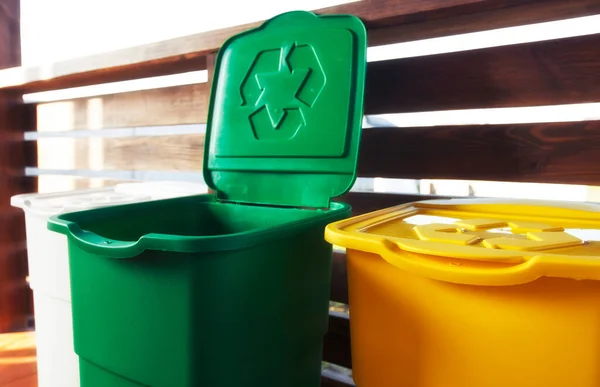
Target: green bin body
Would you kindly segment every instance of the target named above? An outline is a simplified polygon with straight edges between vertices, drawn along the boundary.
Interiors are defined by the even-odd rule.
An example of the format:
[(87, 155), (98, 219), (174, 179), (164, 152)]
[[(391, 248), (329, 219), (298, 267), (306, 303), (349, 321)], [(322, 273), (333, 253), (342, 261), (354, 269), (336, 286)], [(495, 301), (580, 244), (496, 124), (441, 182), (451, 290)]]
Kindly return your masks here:
[(318, 16), (307, 12), (291, 12), (275, 17), (258, 28), (230, 38), (217, 54), (206, 130), (203, 171), (205, 182), (217, 193), (95, 209), (50, 217), (48, 228), (68, 236), (75, 350), (80, 359), (81, 387), (320, 387), (323, 336), (327, 332), (332, 247), (323, 239), (326, 224), (350, 216), (350, 206), (331, 200), (347, 192), (354, 184), (361, 127), (366, 61), (366, 33), (360, 19), (347, 15)]
[(323, 229), (329, 222), (349, 216), (350, 208), (346, 204), (332, 203), (330, 211), (321, 211), (221, 204), (211, 194), (121, 206), (62, 215), (51, 227), (70, 236), (69, 241), (76, 353), (80, 356), (81, 387), (188, 386), (281, 386), (298, 387), (319, 386), (323, 335), (327, 332), (331, 250), (323, 238)]

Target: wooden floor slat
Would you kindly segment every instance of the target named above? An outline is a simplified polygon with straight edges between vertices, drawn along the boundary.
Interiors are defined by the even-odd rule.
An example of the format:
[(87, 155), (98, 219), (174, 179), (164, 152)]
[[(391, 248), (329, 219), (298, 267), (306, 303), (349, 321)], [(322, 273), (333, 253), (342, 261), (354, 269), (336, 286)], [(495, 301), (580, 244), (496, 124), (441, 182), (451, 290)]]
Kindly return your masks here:
[(13, 333), (0, 335), (0, 387), (37, 387), (36, 351), (35, 346), (35, 334), (32, 332), (24, 332), (22, 333)]
[(37, 387), (38, 385), (37, 374), (32, 374), (34, 375), (27, 376), (9, 383), (2, 387)]

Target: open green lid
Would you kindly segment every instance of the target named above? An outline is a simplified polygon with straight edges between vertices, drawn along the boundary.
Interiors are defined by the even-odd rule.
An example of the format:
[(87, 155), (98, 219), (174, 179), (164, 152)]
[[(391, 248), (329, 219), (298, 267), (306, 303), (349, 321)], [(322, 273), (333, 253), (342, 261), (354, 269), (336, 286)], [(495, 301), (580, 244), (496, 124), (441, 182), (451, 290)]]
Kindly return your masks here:
[(366, 60), (366, 31), (359, 18), (349, 15), (318, 16), (309, 12), (297, 11), (279, 15), (266, 22), (260, 27), (232, 37), (221, 48), (216, 59), (208, 117), (204, 162), (204, 175), (206, 183), (216, 191), (220, 199), (234, 202), (317, 208), (328, 207), (331, 198), (344, 194), (354, 185), (363, 111), (363, 101)]

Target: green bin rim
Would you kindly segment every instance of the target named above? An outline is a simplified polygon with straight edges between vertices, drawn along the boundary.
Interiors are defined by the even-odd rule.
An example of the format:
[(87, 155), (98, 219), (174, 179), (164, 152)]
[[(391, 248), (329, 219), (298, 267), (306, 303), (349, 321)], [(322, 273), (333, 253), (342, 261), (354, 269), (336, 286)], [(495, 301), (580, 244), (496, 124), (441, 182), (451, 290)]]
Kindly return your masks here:
[[(288, 222), (283, 225), (259, 228), (236, 233), (205, 236), (190, 236), (170, 234), (149, 233), (141, 236), (137, 241), (123, 241), (106, 238), (92, 232), (83, 229), (74, 221), (64, 219), (72, 214), (63, 214), (51, 216), (48, 220), (47, 226), (48, 230), (62, 234), (68, 237), (70, 242), (90, 253), (117, 258), (133, 258), (148, 250), (187, 253), (228, 251), (244, 249), (277, 240), (313, 227), (315, 223), (328, 223), (350, 215), (351, 208), (348, 204), (339, 202), (332, 202), (329, 210), (303, 210), (316, 212), (315, 216)], [(157, 202), (144, 202), (140, 203), (93, 209), (76, 212), (78, 216), (92, 215), (96, 213), (102, 213), (103, 217), (121, 211), (122, 207), (151, 205)], [(214, 195), (204, 195), (162, 200), (160, 202), (182, 200), (190, 200), (213, 201)]]

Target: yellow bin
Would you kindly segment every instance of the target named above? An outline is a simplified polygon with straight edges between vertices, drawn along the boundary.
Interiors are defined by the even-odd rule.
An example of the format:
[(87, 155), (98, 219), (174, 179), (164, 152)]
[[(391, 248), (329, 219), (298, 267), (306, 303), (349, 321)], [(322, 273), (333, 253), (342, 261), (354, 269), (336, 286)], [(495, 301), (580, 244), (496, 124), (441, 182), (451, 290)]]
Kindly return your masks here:
[(326, 230), (326, 241), (347, 248), (353, 368), (355, 383), (361, 387), (600, 387), (600, 206), (576, 203), (498, 200), (449, 200), (416, 202), (333, 223)]

